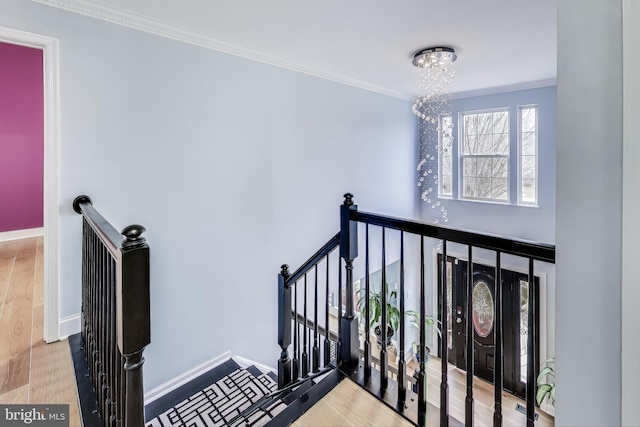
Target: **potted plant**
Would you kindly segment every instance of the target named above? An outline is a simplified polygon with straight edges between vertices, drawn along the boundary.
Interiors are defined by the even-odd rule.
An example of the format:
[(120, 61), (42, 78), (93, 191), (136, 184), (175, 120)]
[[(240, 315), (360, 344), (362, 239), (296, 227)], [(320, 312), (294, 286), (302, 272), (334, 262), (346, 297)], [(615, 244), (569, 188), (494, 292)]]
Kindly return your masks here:
[[(370, 292), (368, 299), (370, 311), (370, 321), (369, 328), (373, 328), (379, 345), (382, 345), (382, 328), (380, 324), (382, 316), (382, 311), (383, 307), (381, 290), (376, 292)], [(386, 346), (391, 345), (391, 339), (395, 332), (398, 328), (400, 315), (398, 308), (396, 306), (397, 290), (389, 291), (386, 301), (386, 311), (387, 329)], [(359, 298), (357, 307), (361, 314), (361, 319), (365, 320), (365, 298)], [(359, 292), (364, 290), (361, 288)]]
[(555, 371), (553, 366), (555, 363), (555, 357), (547, 359), (544, 363), (544, 366), (538, 375), (537, 380), (537, 385), (538, 387), (536, 395), (536, 401), (539, 406), (546, 398), (550, 401), (553, 406), (555, 406)]
[[(439, 320), (431, 316), (425, 316), (425, 328), (431, 327), (434, 335), (440, 336)], [(420, 313), (410, 310), (405, 313), (410, 319), (411, 324), (415, 326), (419, 331), (420, 327), (419, 322), (420, 317)], [(416, 360), (420, 363), (420, 353), (418, 347), (418, 342), (412, 342), (412, 347)], [(426, 357), (425, 361), (427, 363), (430, 352), (430, 348), (427, 346), (425, 346), (425, 353)]]

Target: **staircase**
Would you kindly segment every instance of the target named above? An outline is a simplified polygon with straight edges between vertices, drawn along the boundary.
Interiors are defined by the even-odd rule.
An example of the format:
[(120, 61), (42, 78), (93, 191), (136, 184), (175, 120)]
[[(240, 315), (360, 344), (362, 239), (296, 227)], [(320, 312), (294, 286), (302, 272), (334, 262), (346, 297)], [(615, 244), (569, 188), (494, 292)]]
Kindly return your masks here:
[(329, 391), (339, 380), (333, 368), (324, 370), (304, 380), (291, 385), (285, 389), (277, 390), (277, 375), (270, 371), (265, 372), (253, 365), (245, 366), (232, 358), (168, 394), (148, 404), (145, 409), (146, 417), (146, 427), (193, 426), (270, 426), (288, 425)]

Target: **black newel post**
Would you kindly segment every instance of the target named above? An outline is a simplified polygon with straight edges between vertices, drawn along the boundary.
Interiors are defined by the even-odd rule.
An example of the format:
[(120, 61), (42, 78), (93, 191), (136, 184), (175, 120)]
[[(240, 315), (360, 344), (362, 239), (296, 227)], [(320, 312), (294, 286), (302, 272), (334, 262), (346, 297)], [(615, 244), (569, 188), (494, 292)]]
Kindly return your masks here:
[(125, 360), (124, 366), (125, 376), (124, 386), (125, 390), (124, 427), (138, 427), (144, 425), (144, 395), (143, 390), (142, 367), (144, 363), (143, 353), (144, 349), (150, 342), (150, 305), (149, 282), (149, 248), (142, 234), (146, 229), (139, 225), (131, 225), (122, 230), (122, 234), (126, 238), (121, 245), (120, 252), (121, 259), (118, 264), (117, 301), (117, 309), (118, 347)]
[(281, 355), (278, 361), (278, 388), (282, 388), (292, 382), (292, 363), (288, 353), (288, 348), (291, 343), (291, 288), (287, 286), (287, 280), (290, 274), (288, 269), (289, 265), (285, 264), (281, 266), (281, 271), (278, 276), (278, 343), (281, 348)]
[(346, 284), (345, 295), (346, 302), (345, 315), (341, 318), (340, 329), (340, 365), (351, 368), (357, 366), (358, 362), (358, 350), (359, 346), (358, 327), (358, 320), (355, 316), (354, 307), (353, 276), (353, 260), (358, 256), (358, 246), (357, 223), (350, 220), (351, 211), (357, 211), (357, 206), (353, 202), (353, 195), (350, 193), (344, 194), (345, 200), (340, 209), (341, 222), (340, 241), (340, 256), (345, 260), (345, 280)]

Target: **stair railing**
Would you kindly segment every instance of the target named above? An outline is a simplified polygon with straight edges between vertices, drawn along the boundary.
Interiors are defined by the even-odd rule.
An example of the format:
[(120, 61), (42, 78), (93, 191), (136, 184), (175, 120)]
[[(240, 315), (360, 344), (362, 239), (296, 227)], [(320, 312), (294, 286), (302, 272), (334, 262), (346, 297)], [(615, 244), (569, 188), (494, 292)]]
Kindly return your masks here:
[[(331, 280), (330, 267), (335, 249), (339, 246), (340, 234), (338, 233), (304, 263), (301, 267), (291, 274), (287, 264), (282, 265), (278, 278), (278, 343), (281, 348), (281, 356), (278, 362), (278, 388), (283, 388), (292, 382), (305, 377), (311, 372), (317, 372), (321, 366), (327, 366), (336, 358), (332, 356), (337, 345), (330, 323)], [(308, 309), (309, 299), (309, 275), (312, 275), (313, 306), (311, 310)], [(324, 319), (324, 328), (320, 327), (319, 319), (321, 315)], [(291, 356), (288, 349), (293, 343), (293, 353)], [(303, 306), (302, 310), (297, 309), (299, 301)], [(322, 276), (318, 273), (322, 269)], [(313, 319), (307, 318), (311, 314)]]
[(144, 402), (142, 372), (144, 348), (150, 343), (149, 248), (143, 235), (145, 228), (139, 225), (130, 225), (119, 232), (93, 207), (90, 197), (82, 195), (76, 198), (73, 203), (74, 212), (83, 215), (82, 252), (82, 294), (81, 333), (84, 351), (97, 401), (98, 411), (105, 426), (139, 427), (144, 425)]
[[(279, 278), (279, 343), (282, 351), (279, 363), (279, 385), (283, 386), (305, 374), (306, 354), (306, 340), (300, 345), (300, 329), (307, 334), (306, 285), (309, 272), (317, 269), (317, 262), (339, 246), (338, 296), (337, 311), (338, 323), (337, 362), (341, 369), (395, 410), (420, 426), (425, 426), (427, 415), (426, 332), (425, 321), (427, 317), (425, 280), (426, 274), (425, 238), (441, 240), (440, 278), (438, 282), (441, 331), (440, 341), (441, 377), (439, 410), (431, 407), (430, 416), (439, 416), (440, 426), (450, 426), (449, 401), (447, 314), (447, 243), (454, 243), (468, 246), (468, 267), (466, 289), (467, 301), (471, 301), (473, 290), (473, 248), (479, 248), (495, 252), (495, 280), (494, 387), (493, 426), (502, 426), (503, 367), (504, 363), (502, 323), (502, 294), (501, 261), (504, 254), (513, 255), (526, 259), (528, 264), (528, 314), (526, 396), (527, 427), (535, 424), (535, 393), (537, 370), (538, 321), (536, 308), (537, 282), (534, 278), (534, 262), (555, 263), (555, 247), (551, 245), (467, 231), (358, 211), (351, 194), (347, 193), (340, 209), (340, 232), (293, 274), (289, 274), (288, 266), (283, 265)], [(381, 228), (381, 272), (382, 326), (386, 323), (387, 302), (385, 230), (394, 230), (400, 233), (400, 287), (398, 291), (399, 318), (398, 367), (391, 369), (397, 380), (390, 384), (387, 345), (381, 345), (377, 371), (372, 371), (371, 344), (369, 330), (371, 311), (369, 306), (370, 282), (369, 227)], [(418, 393), (416, 398), (408, 399), (407, 378), (405, 359), (405, 234), (419, 238), (419, 266), (412, 266), (419, 271), (419, 347), (420, 361), (416, 377)], [(365, 231), (365, 291), (363, 344), (359, 343), (357, 318), (355, 314), (353, 280), (354, 261), (358, 256), (358, 224), (362, 224)], [(464, 425), (474, 426), (474, 332), (472, 304), (467, 304), (466, 323), (466, 391), (464, 415)], [(300, 298), (296, 292), (301, 278), (304, 284), (304, 295)], [(329, 277), (327, 266), (327, 284), (325, 288), (328, 313)], [(289, 356), (288, 350), (293, 338), (293, 361)], [(386, 328), (382, 327), (382, 343), (386, 341)], [(362, 354), (362, 370), (358, 366), (360, 350)], [(342, 262), (345, 266), (344, 283), (342, 279)], [(328, 314), (324, 327), (329, 330)], [(298, 305), (304, 305), (301, 314)]]

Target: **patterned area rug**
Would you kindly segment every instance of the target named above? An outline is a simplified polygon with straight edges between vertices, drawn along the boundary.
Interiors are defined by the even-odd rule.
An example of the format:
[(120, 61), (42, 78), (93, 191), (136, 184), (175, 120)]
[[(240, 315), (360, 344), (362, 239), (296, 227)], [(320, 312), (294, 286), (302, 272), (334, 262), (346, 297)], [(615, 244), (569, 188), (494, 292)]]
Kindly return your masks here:
[(274, 401), (267, 407), (254, 412), (248, 419), (237, 419), (238, 416), (266, 395), (277, 388), (276, 382), (267, 374), (258, 373), (256, 369), (248, 369), (240, 368), (198, 392), (147, 422), (146, 427), (166, 427), (170, 426), (191, 427), (238, 426), (262, 426), (287, 407), (281, 400)]

